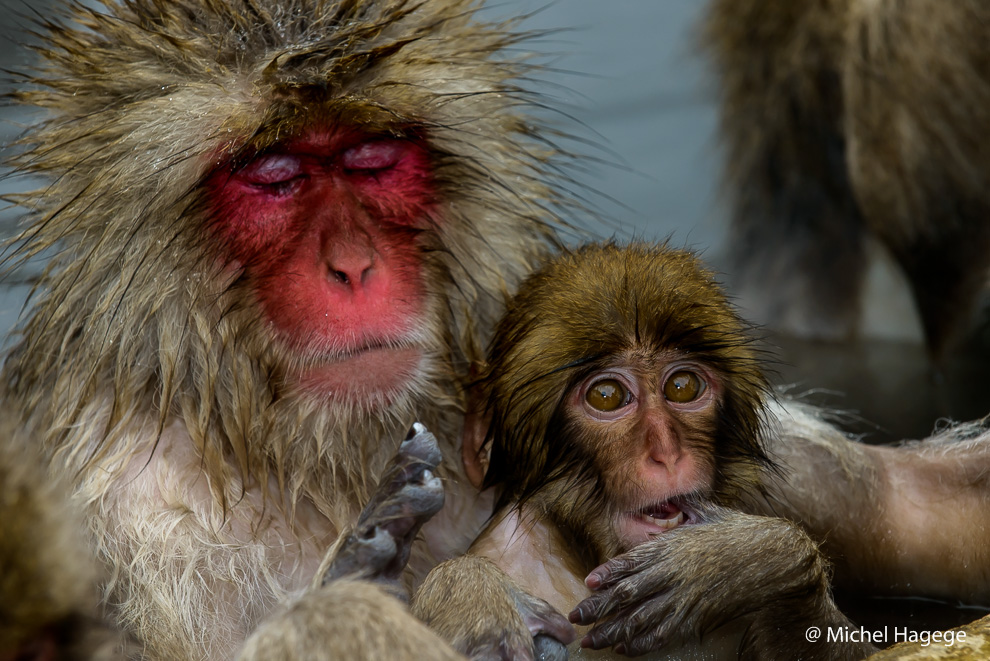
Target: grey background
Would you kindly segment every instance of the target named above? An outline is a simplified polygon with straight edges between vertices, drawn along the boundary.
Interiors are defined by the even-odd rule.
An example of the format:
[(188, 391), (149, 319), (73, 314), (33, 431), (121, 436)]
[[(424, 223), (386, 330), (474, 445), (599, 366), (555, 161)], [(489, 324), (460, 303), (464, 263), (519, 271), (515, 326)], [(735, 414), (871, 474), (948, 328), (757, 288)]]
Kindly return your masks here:
[(716, 194), (719, 158), (714, 133), (716, 119), (713, 89), (696, 43), (696, 28), (706, 3), (681, 0), (561, 0), (549, 5), (543, 0), (520, 0), (494, 6), (493, 12), (516, 6), (520, 12), (535, 12), (524, 24), (530, 28), (560, 30), (535, 44), (552, 58), (546, 94), (588, 129), (587, 136), (601, 148), (586, 151), (606, 161), (584, 177), (586, 185), (619, 202), (622, 206), (603, 203), (603, 225), (591, 228), (602, 235), (647, 238), (670, 238), (674, 244), (703, 250), (710, 259), (723, 253), (724, 229)]

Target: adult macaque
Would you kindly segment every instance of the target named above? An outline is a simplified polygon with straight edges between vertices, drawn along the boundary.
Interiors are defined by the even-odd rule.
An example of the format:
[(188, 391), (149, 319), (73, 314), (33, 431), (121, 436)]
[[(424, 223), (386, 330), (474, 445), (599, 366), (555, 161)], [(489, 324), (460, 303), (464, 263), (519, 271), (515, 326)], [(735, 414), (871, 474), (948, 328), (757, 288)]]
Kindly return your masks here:
[(721, 92), (721, 131), (726, 144), (734, 252), (745, 300), (758, 321), (807, 336), (844, 339), (856, 331), (870, 240), (887, 249), (908, 279), (933, 358), (938, 359), (972, 329), (976, 309), (983, 304), (990, 261), (990, 153), (982, 146), (990, 124), (985, 98), (990, 91), (990, 5), (982, 0), (889, 2), (757, 0), (713, 0), (705, 27), (705, 40), (713, 58)]
[[(104, 599), (115, 620), (155, 659), (229, 658), (271, 613), (249, 648), (258, 654), (308, 656), (331, 649), (362, 650), (360, 632), (378, 626), (401, 637), (410, 619), (384, 588), (364, 584), (353, 598), (383, 601), (373, 623), (348, 606), (347, 581), (321, 581), (326, 551), (370, 499), (377, 479), (414, 419), (422, 421), (445, 442), (447, 506), (426, 531), (426, 549), (410, 563), (420, 576), (439, 559), (464, 549), (482, 525), (473, 489), (462, 476), (456, 445), (463, 419), (462, 384), (512, 288), (553, 241), (555, 197), (545, 180), (560, 165), (544, 130), (524, 113), (530, 95), (520, 84), (533, 66), (507, 51), (521, 40), (510, 26), (482, 21), (472, 0), (107, 0), (98, 5), (74, 3), (44, 26), (40, 59), (13, 97), (44, 112), (43, 120), (24, 135), (11, 162), (20, 172), (48, 177), (47, 186), (18, 198), (26, 213), (15, 259), (51, 254), (0, 375), (4, 415), (16, 419), (21, 436), (39, 440), (56, 471), (71, 480), (108, 575)], [(439, 645), (426, 645), (414, 657), (439, 652)], [(379, 569), (394, 579), (396, 566)]]
[[(745, 495), (761, 493), (764, 473), (774, 470), (762, 444), (767, 386), (745, 324), (728, 304), (713, 276), (691, 253), (641, 244), (622, 249), (611, 244), (584, 246), (553, 261), (525, 281), (497, 328), (483, 377), (484, 400), (465, 428), (464, 459), (471, 480), (497, 489), (496, 515), (467, 558), (452, 560), (436, 569), (416, 596), (413, 611), (465, 652), (485, 636), (547, 634), (565, 644), (574, 636), (545, 616), (535, 627), (526, 609), (513, 618), (520, 589), (544, 599), (578, 625), (593, 625), (581, 645), (633, 655), (701, 644), (695, 653), (740, 655), (744, 658), (861, 658), (873, 649), (867, 643), (808, 641), (804, 632), (812, 625), (825, 629), (854, 626), (837, 609), (830, 595), (827, 566), (814, 541), (793, 522), (741, 513), (737, 508)], [(478, 585), (500, 583), (506, 587), (485, 592), (502, 596), (477, 603)], [(489, 631), (474, 631), (479, 618), (489, 621)]]
[(875, 446), (852, 441), (823, 419), (820, 411), (785, 401), (771, 409), (776, 422), (774, 434), (768, 435), (768, 450), (781, 469), (766, 479), (766, 494), (746, 504), (748, 511), (785, 517), (803, 525), (834, 565), (834, 584), (843, 588), (869, 594), (927, 596), (964, 604), (987, 605), (990, 601), (990, 435), (985, 420), (945, 428), (929, 438), (896, 446)]

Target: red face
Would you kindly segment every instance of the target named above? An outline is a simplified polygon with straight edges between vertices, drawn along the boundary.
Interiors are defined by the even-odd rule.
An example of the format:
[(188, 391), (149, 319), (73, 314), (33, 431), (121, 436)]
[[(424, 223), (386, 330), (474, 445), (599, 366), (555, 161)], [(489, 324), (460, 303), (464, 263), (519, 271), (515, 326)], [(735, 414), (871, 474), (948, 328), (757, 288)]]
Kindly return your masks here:
[(715, 407), (721, 391), (715, 375), (702, 364), (688, 360), (658, 361), (637, 360), (598, 372), (585, 379), (570, 395), (568, 405), (583, 429), (582, 439), (596, 439), (590, 453), (594, 456), (606, 491), (620, 513), (612, 525), (621, 547), (628, 549), (677, 526), (697, 520), (685, 504), (684, 496), (709, 489), (713, 478), (712, 440), (715, 424)]
[(217, 231), (234, 263), (244, 269), (251, 282), (262, 314), (290, 356), (289, 378), (302, 388), (321, 397), (355, 403), (387, 402), (417, 374), (423, 354), (423, 338), (419, 335), (426, 297), (418, 237), (428, 226), (434, 190), (426, 147), (415, 140), (337, 132), (315, 133), (261, 153), (244, 167), (215, 174), (210, 183), (211, 199)]

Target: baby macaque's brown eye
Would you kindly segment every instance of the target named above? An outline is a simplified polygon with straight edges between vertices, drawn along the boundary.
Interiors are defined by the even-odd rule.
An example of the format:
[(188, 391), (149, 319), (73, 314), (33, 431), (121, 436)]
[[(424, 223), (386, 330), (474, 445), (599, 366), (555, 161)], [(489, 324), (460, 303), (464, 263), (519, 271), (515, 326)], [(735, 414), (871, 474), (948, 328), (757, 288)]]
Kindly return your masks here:
[(704, 381), (695, 373), (687, 370), (683, 370), (673, 373), (664, 384), (663, 389), (664, 396), (668, 401), (676, 403), (687, 403), (695, 400), (704, 392), (706, 385)]
[(628, 402), (628, 393), (625, 387), (618, 381), (614, 379), (603, 379), (592, 384), (586, 395), (586, 401), (595, 410), (606, 412), (610, 412), (622, 407)]

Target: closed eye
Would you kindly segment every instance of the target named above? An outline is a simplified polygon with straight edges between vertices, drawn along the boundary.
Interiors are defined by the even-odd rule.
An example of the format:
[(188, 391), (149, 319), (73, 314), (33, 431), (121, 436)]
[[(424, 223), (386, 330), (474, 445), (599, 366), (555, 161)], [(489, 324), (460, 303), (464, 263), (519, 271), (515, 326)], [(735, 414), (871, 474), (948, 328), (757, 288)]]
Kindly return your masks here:
[(343, 152), (340, 162), (345, 170), (371, 172), (390, 169), (397, 165), (408, 152), (410, 147), (406, 142), (399, 140), (377, 140), (364, 142)]
[(239, 171), (236, 176), (246, 184), (276, 194), (284, 194), (290, 192), (299, 184), (306, 175), (300, 158), (292, 155), (275, 153), (260, 156)]

